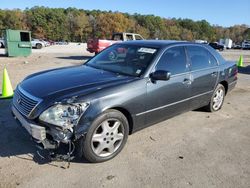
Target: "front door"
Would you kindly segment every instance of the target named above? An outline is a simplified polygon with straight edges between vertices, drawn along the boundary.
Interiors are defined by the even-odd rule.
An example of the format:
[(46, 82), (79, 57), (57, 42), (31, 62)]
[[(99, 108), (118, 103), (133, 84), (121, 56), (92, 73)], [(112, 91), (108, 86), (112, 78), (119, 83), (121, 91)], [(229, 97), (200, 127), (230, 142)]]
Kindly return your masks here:
[(167, 49), (158, 62), (155, 67), (154, 71), (158, 70), (162, 70), (169, 71), (171, 75), (170, 79), (166, 81), (161, 81), (159, 80), (155, 81), (149, 80), (147, 84), (147, 99), (146, 104), (147, 108), (146, 112), (146, 124), (152, 124), (158, 122), (190, 109), (189, 99), (190, 95), (191, 78), (188, 65), (187, 65), (185, 48), (177, 46)]

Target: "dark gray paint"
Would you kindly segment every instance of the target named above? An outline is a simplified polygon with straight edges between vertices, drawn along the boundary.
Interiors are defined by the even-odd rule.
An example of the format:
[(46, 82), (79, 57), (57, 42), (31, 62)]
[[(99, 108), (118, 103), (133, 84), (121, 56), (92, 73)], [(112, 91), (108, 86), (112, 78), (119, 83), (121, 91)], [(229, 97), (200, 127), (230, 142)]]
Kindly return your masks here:
[[(19, 86), (31, 95), (41, 98), (43, 100), (33, 112), (29, 118), (30, 120), (39, 124), (38, 118), (41, 113), (56, 102), (59, 102), (67, 98), (76, 97), (76, 101), (85, 101), (90, 102), (90, 106), (81, 118), (78, 125), (75, 128), (75, 137), (77, 138), (87, 132), (93, 120), (105, 110), (113, 108), (119, 109), (131, 118), (131, 131), (133, 132), (186, 111), (194, 109), (208, 104), (216, 85), (222, 81), (229, 85), (229, 90), (233, 88), (236, 82), (235, 73), (237, 68), (235, 63), (225, 61), (217, 52), (207, 45), (195, 44), (186, 42), (160, 41), (130, 41), (123, 44), (128, 44), (141, 45), (160, 49), (158, 54), (152, 62), (145, 73), (140, 77), (118, 76), (116, 74), (88, 67), (84, 65), (80, 66), (46, 71), (32, 75), (25, 79)], [(163, 53), (168, 49), (174, 46), (186, 46), (189, 45), (197, 45), (209, 50), (218, 61), (218, 66), (212, 68), (195, 71), (191, 71), (190, 62), (187, 55), (187, 61), (189, 68), (186, 73), (172, 76), (168, 81), (151, 81), (150, 75), (154, 70), (156, 64)]]

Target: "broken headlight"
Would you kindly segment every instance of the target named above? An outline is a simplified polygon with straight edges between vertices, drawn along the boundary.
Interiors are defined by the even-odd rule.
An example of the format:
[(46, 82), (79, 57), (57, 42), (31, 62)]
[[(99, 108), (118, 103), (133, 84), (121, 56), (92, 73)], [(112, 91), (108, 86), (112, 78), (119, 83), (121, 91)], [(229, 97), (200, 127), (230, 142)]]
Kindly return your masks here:
[(51, 124), (61, 127), (64, 129), (70, 129), (77, 124), (82, 114), (85, 112), (89, 105), (89, 103), (76, 103), (78, 104), (72, 103), (74, 104), (57, 104), (51, 107), (46, 110), (40, 115), (39, 120)]

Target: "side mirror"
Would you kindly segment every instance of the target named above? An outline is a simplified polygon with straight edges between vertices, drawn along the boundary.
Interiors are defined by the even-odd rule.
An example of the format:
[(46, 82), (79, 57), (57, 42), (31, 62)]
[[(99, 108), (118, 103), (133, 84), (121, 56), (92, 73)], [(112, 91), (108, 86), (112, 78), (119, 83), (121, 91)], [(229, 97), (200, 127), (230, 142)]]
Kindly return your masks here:
[(166, 81), (170, 79), (171, 73), (168, 71), (160, 70), (158, 70), (150, 74), (150, 78), (154, 80), (161, 80)]

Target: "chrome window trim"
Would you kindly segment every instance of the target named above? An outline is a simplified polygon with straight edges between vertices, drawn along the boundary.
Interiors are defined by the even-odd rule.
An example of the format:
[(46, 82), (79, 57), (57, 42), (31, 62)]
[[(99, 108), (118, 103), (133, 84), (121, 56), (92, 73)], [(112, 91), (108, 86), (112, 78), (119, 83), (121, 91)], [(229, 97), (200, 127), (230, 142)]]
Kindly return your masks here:
[(187, 75), (185, 74), (193, 73), (197, 72), (204, 71), (212, 69), (215, 69), (219, 67), (215, 66), (214, 67), (210, 67), (202, 69), (196, 70), (191, 71), (177, 74), (171, 75), (171, 77), (170, 78), (178, 76)]
[[(188, 73), (193, 73), (201, 71), (208, 70), (216, 68), (220, 67), (219, 66), (219, 62), (217, 58), (213, 55), (207, 47), (199, 44), (185, 44), (181, 43), (183, 44), (176, 44), (169, 46), (168, 46), (161, 51), (154, 61), (154, 62), (151, 66), (148, 71), (144, 71), (147, 72), (149, 72), (148, 76), (144, 76), (147, 77), (149, 77), (150, 73), (154, 72), (156, 69), (156, 67), (159, 62), (159, 61), (161, 58), (166, 52), (168, 50), (174, 47), (183, 47), (185, 50), (186, 59), (187, 71), (185, 72), (171, 75), (171, 77), (173, 77), (187, 74)], [(189, 55), (186, 47), (187, 47), (190, 46), (200, 47), (207, 51), (211, 56), (213, 56), (216, 61), (217, 65), (211, 66), (213, 67), (209, 67), (202, 69), (192, 70), (192, 62), (190, 62)]]
[(195, 70), (190, 71), (190, 73), (195, 73), (196, 72), (203, 71), (207, 70), (214, 69), (218, 68), (218, 66), (213, 66), (215, 67), (209, 67), (201, 69)]

